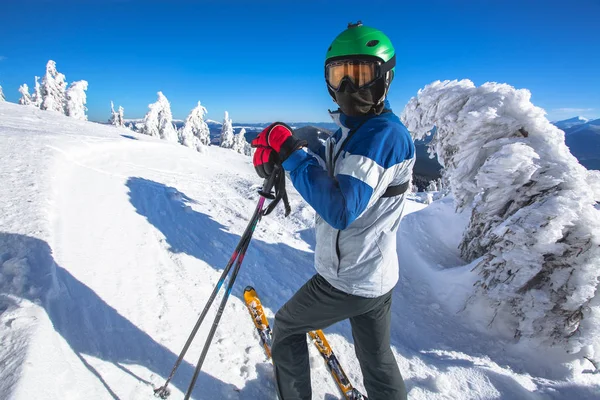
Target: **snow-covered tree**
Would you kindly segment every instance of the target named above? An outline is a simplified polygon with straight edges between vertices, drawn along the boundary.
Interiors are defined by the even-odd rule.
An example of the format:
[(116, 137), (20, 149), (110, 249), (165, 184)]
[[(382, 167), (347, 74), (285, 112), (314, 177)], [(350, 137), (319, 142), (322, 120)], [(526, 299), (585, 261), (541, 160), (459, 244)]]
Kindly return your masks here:
[(232, 147), (231, 148), (238, 153), (250, 156), (251, 154), (251, 149), (250, 144), (246, 141), (245, 136), (246, 132), (245, 128), (241, 128), (240, 132), (238, 134), (234, 135)]
[(440, 177), (440, 178), (430, 181), (426, 189), (427, 192), (444, 192), (445, 188), (443, 178)]
[(37, 106), (35, 107), (41, 108), (42, 100), (43, 100), (41, 92), (41, 87), (39, 81), (39, 77), (35, 75), (35, 82), (34, 91), (31, 97), (32, 105)]
[(65, 115), (81, 120), (88, 120), (86, 113), (87, 107), (85, 106), (87, 99), (85, 91), (87, 90), (88, 82), (84, 80), (80, 80), (71, 83), (71, 84), (65, 95)]
[(147, 135), (160, 138), (160, 127), (159, 122), (160, 106), (158, 102), (156, 102), (149, 105), (149, 111), (145, 116), (141, 127), (140, 132)]
[(429, 195), (431, 195), (432, 202), (438, 200), (444, 197), (449, 194), (449, 190), (447, 188), (447, 184), (444, 183), (444, 176), (440, 177), (440, 178), (430, 181), (425, 191), (426, 191), (429, 199)]
[(46, 67), (46, 73), (42, 79), (41, 90), (41, 109), (46, 110), (53, 110), (65, 114), (66, 92), (67, 83), (64, 75), (56, 70), (56, 64), (53, 60), (49, 60)]
[(221, 132), (220, 139), (220, 146), (224, 148), (232, 148), (234, 139), (234, 134), (232, 125), (232, 121), (229, 117), (227, 110), (225, 113)]
[(178, 138), (177, 131), (174, 125), (171, 111), (170, 104), (165, 96), (161, 94), (159, 96), (159, 100), (162, 104), (162, 111), (159, 116), (160, 131), (162, 139), (167, 140), (173, 142), (178, 142)]
[(487, 83), (477, 88), (470, 80), (435, 82), (422, 89), (407, 105), (401, 119), (418, 140), (424, 138), (433, 127), (438, 129), (429, 147), (444, 168), (457, 208), (471, 210), (471, 218), (460, 245), (462, 256), (468, 261), (473, 261), (479, 277), (475, 292), (466, 306), (467, 310), (482, 310), (481, 305), (484, 301), (491, 311), (489, 325), (505, 331), (510, 326), (515, 337), (540, 338), (547, 344), (559, 345), (570, 354), (595, 353), (600, 358), (600, 211), (594, 207), (600, 196), (600, 183), (597, 178), (578, 163), (565, 144), (563, 133), (546, 119), (544, 111), (530, 103), (530, 91), (517, 89), (505, 84)]
[(203, 119), (207, 112), (207, 109), (198, 102), (197, 106), (193, 109), (187, 117), (184, 126), (179, 131), (179, 140), (181, 144), (195, 149), (199, 151), (202, 147), (210, 144), (210, 134), (209, 127)]
[(3, 91), (2, 86), (0, 86), (0, 101), (5, 101), (5, 97)]
[(426, 189), (427, 192), (436, 192), (438, 191), (437, 180), (431, 180)]
[(158, 101), (149, 105), (149, 111), (144, 118), (143, 126), (141, 132), (148, 135), (174, 142), (178, 142), (178, 137), (177, 132), (173, 124), (170, 103), (161, 91), (157, 93), (158, 97)]
[(119, 106), (118, 111), (115, 111), (113, 102), (111, 100), (111, 116), (109, 120), (109, 122), (113, 125), (117, 127), (125, 127), (124, 116), (124, 108), (121, 106)]
[(29, 88), (27, 84), (22, 84), (18, 89), (21, 94), (21, 98), (19, 100), (19, 104), (24, 105), (32, 105), (32, 101), (31, 96), (29, 93)]

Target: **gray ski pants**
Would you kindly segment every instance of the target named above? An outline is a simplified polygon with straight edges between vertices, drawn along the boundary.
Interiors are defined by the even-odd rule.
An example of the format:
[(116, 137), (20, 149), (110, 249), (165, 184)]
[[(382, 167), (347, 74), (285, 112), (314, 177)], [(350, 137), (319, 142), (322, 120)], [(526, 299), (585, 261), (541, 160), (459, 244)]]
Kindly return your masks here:
[(366, 298), (347, 294), (333, 287), (321, 276), (316, 274), (276, 313), (273, 330), (272, 355), (279, 400), (311, 400), (311, 382), (308, 349), (306, 333), (312, 330), (323, 329), (335, 323), (350, 318), (355, 349), (364, 379), (364, 384), (369, 400), (405, 400), (407, 396), (404, 382), (390, 347), (390, 331), (392, 291), (377, 298)]

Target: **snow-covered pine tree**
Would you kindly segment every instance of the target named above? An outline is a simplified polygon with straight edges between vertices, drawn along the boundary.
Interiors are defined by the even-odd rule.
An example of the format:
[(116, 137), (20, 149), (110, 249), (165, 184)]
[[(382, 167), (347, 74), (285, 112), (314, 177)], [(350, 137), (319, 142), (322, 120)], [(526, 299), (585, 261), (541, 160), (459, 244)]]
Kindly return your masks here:
[(246, 132), (245, 128), (241, 128), (240, 132), (234, 136), (232, 147), (232, 151), (233, 150), (241, 154), (247, 155), (251, 155), (251, 149), (249, 143), (246, 141), (245, 136)]
[(187, 117), (184, 126), (179, 131), (179, 139), (180, 143), (188, 147), (190, 147), (200, 151), (202, 147), (210, 144), (210, 134), (209, 127), (203, 119), (208, 110), (198, 102), (197, 106), (193, 109)]
[(88, 89), (88, 82), (84, 80), (72, 82), (69, 88), (66, 92), (65, 97), (66, 102), (65, 105), (65, 115), (81, 120), (88, 120), (86, 113), (87, 107), (85, 106), (87, 99), (85, 91)]
[(5, 101), (5, 97), (3, 91), (2, 86), (0, 86), (0, 101)]
[(545, 118), (545, 111), (530, 103), (530, 91), (517, 89), (505, 84), (487, 83), (477, 88), (470, 80), (434, 82), (423, 89), (408, 103), (402, 115), (402, 120), (417, 139), (423, 139), (434, 126), (438, 129), (429, 147), (443, 167), (458, 209), (471, 209), (471, 218), (460, 245), (462, 256), (468, 261), (475, 261), (475, 270), (480, 276), (466, 310), (482, 311), (482, 303), (490, 308), (490, 325), (500, 331), (512, 326), (514, 336), (541, 339), (545, 344), (558, 345), (571, 354), (600, 356), (600, 227), (600, 211), (594, 207), (600, 196), (598, 178), (579, 164), (565, 144), (563, 133)]
[(232, 148), (234, 139), (234, 135), (233, 131), (232, 122), (227, 111), (225, 113), (221, 132), (220, 139), (220, 146), (224, 148)]
[(438, 191), (437, 180), (433, 180), (431, 181), (430, 181), (426, 189), (427, 192), (436, 192)]
[(113, 125), (117, 127), (125, 127), (124, 116), (124, 110), (122, 106), (119, 106), (118, 111), (115, 111), (113, 102), (111, 100), (111, 116), (109, 120), (109, 122)]
[(126, 127), (125, 123), (124, 114), (124, 108), (121, 106), (120, 105), (117, 112), (118, 116), (118, 119), (121, 127)]
[(160, 103), (156, 102), (149, 104), (149, 111), (145, 116), (141, 125), (140, 132), (147, 135), (160, 138), (159, 118), (160, 108)]
[(149, 105), (149, 111), (144, 118), (143, 126), (141, 132), (148, 135), (174, 142), (178, 142), (178, 136), (175, 127), (173, 126), (172, 115), (169, 101), (160, 90), (157, 94), (158, 96), (157, 102), (153, 103)]
[(170, 104), (166, 97), (161, 93), (163, 92), (158, 92), (158, 101), (161, 105), (161, 110), (159, 114), (159, 120), (160, 134), (162, 139), (167, 140), (173, 142), (178, 142), (178, 138), (177, 131), (173, 123), (172, 114)]
[(31, 97), (32, 105), (33, 105), (38, 108), (41, 108), (42, 101), (41, 88), (39, 81), (39, 77), (35, 75), (35, 80), (34, 91)]
[(21, 94), (21, 98), (19, 100), (19, 104), (24, 105), (32, 105), (32, 101), (31, 96), (29, 93), (29, 89), (27, 84), (22, 84), (18, 89)]
[(66, 100), (65, 95), (67, 84), (64, 74), (58, 72), (56, 68), (56, 64), (53, 60), (49, 60), (46, 67), (46, 72), (43, 78), (40, 91), (41, 95), (41, 109), (46, 110), (53, 110), (65, 114), (65, 104)]

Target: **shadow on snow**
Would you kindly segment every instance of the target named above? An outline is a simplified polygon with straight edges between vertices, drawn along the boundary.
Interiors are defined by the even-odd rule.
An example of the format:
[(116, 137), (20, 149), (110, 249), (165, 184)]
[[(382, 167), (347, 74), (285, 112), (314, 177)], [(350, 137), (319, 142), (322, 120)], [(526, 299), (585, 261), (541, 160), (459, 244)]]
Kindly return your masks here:
[[(8, 285), (0, 286), (0, 308), (3, 312), (15, 305), (5, 294), (10, 294), (40, 303), (45, 309), (56, 331), (62, 336), (82, 362), (99, 380), (112, 398), (118, 399), (117, 389), (110, 386), (96, 369), (85, 359), (84, 355), (92, 356), (113, 364), (123, 371), (144, 383), (151, 384), (129, 370), (126, 365), (139, 365), (166, 379), (178, 356), (159, 343), (120, 314), (97, 295), (94, 291), (71, 275), (68, 271), (55, 263), (49, 245), (44, 241), (29, 236), (0, 232), (0, 262), (15, 260), (24, 261), (20, 287)], [(196, 394), (202, 392), (208, 398), (226, 398), (228, 393), (234, 393), (235, 386), (223, 382), (209, 375), (201, 373), (196, 386)], [(184, 393), (195, 369), (192, 365), (184, 361), (171, 383)], [(149, 396), (153, 390), (148, 387)]]

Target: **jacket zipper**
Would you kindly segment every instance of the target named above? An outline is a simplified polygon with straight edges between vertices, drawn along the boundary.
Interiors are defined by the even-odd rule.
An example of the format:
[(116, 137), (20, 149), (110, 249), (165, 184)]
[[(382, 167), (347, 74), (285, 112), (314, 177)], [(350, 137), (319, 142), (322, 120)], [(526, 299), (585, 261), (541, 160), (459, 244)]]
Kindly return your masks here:
[[(336, 154), (335, 147), (334, 145), (331, 154), (330, 152), (329, 158), (331, 163), (330, 166), (330, 174), (335, 180), (335, 166), (338, 158), (346, 145), (351, 138), (354, 134), (363, 124), (366, 120), (362, 122), (357, 126), (353, 129), (349, 130), (348, 134), (344, 140), (341, 144)], [(337, 274), (338, 276), (340, 271), (341, 265), (341, 253), (339, 243), (341, 232), (341, 230), (338, 230), (336, 236), (335, 248), (338, 261), (337, 270)]]
[(338, 230), (336, 238), (336, 252), (338, 259), (337, 274), (339, 275), (341, 263), (341, 254), (339, 246), (339, 241), (341, 230)]

